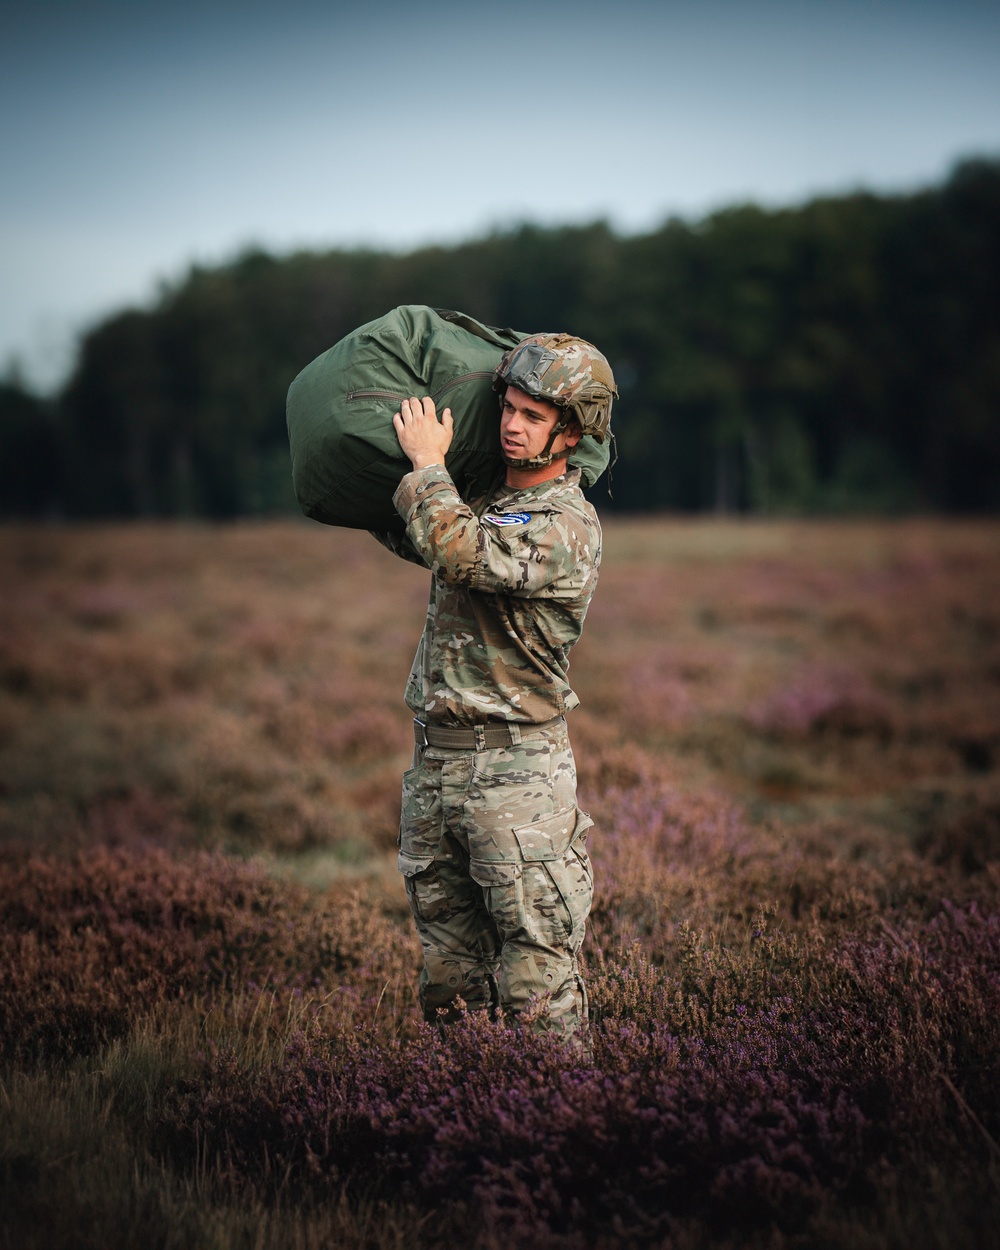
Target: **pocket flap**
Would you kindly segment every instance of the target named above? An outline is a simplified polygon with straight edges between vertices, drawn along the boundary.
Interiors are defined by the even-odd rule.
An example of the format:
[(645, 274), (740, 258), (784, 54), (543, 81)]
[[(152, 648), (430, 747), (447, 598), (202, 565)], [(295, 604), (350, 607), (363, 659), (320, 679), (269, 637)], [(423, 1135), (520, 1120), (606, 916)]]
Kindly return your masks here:
[[(513, 830), (521, 851), (522, 858), (526, 861), (545, 861), (561, 858), (576, 835), (578, 824), (585, 817), (575, 807), (517, 828)], [(590, 824), (590, 817), (585, 818)]]
[(406, 876), (413, 876), (429, 867), (433, 859), (433, 855), (417, 856), (407, 854), (401, 851), (398, 856), (397, 864), (399, 872)]
[(488, 862), (472, 860), (469, 869), (472, 879), (482, 886), (493, 886), (512, 885), (520, 874), (520, 867), (514, 862)]

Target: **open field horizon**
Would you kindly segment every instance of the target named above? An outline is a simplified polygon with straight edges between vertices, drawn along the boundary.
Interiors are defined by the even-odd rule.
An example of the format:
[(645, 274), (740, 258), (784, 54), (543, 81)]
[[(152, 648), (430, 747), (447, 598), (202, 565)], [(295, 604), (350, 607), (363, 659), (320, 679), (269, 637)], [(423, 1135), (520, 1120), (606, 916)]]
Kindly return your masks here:
[(442, 1037), (420, 1024), (414, 996), (419, 953), (394, 865), (400, 782), (413, 742), (402, 691), (425, 614), (428, 575), (389, 556), (368, 535), (287, 521), (0, 527), (0, 1166), (2, 1246), (606, 1247), (934, 1247), (988, 1244), (1000, 1213), (1000, 525), (989, 520), (797, 521), (611, 517), (600, 583), (570, 674), (582, 706), (569, 717), (583, 804), (594, 817), (595, 907), (584, 949), (593, 1018), (593, 1058), (474, 1018)]

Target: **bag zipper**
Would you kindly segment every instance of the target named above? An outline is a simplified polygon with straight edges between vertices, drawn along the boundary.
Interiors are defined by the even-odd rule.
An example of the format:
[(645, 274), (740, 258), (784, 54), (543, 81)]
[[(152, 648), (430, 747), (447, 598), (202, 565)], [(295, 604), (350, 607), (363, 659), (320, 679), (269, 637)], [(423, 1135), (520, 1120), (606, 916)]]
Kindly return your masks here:
[[(479, 380), (493, 377), (492, 371), (476, 371), (461, 375), (449, 381), (430, 396), (435, 403), (452, 388), (465, 382)], [(348, 393), (346, 397), (347, 403), (360, 399), (384, 399), (400, 402), (411, 396), (381, 390), (355, 390)]]

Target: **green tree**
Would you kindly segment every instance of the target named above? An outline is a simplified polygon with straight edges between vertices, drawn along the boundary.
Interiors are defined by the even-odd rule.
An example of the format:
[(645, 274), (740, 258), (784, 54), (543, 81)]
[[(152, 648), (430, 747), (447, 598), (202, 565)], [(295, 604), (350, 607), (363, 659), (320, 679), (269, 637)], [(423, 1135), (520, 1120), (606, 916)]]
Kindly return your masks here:
[(62, 493), (62, 458), (59, 440), (52, 418), (51, 406), (33, 395), (14, 373), (0, 384), (0, 516), (7, 518), (41, 517), (58, 510)]

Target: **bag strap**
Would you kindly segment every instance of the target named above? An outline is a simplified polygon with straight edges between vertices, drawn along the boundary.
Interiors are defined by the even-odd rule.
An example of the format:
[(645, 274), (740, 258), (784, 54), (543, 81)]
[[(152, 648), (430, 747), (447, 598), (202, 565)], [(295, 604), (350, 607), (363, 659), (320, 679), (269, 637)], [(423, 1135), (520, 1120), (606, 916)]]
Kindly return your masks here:
[(510, 328), (501, 328), (488, 326), (461, 312), (447, 309), (434, 308), (431, 310), (443, 320), (457, 325), (494, 346), (505, 349), (515, 346), (529, 335), (526, 333), (521, 333)]

